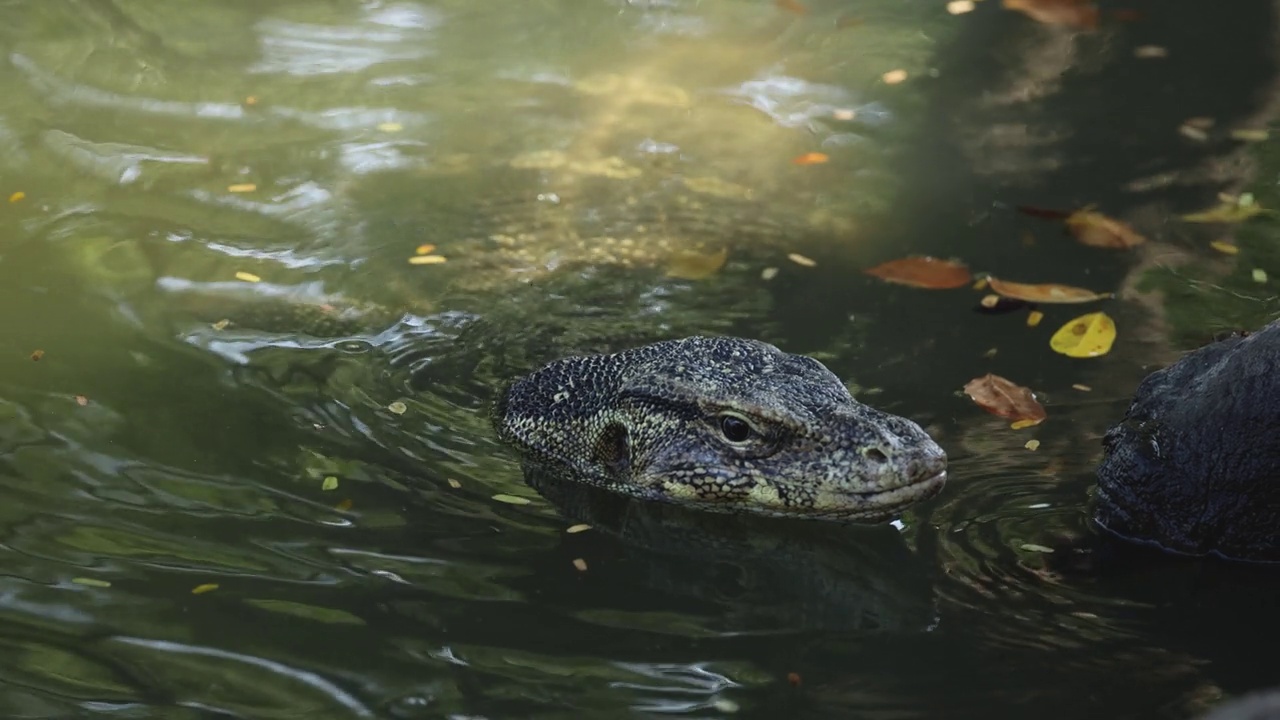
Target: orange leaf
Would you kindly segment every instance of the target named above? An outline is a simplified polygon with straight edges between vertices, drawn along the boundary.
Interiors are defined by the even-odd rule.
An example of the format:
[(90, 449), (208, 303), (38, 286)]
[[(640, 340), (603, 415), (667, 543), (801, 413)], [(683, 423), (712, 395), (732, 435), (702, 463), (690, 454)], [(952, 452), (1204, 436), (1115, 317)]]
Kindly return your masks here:
[(803, 165), (820, 164), (828, 162), (829, 158), (826, 154), (818, 152), (809, 152), (792, 159), (791, 163), (798, 165)]
[(975, 403), (992, 414), (1017, 421), (1028, 421), (1032, 424), (1037, 424), (1046, 418), (1047, 414), (1030, 389), (1017, 385), (1002, 377), (988, 373), (987, 375), (974, 379), (965, 385), (964, 390)]
[(989, 276), (988, 281), (991, 289), (1004, 297), (1034, 302), (1067, 304), (1088, 302), (1112, 297), (1111, 293), (1098, 293), (1082, 288), (1057, 284), (1027, 284), (1004, 281)]
[(1086, 0), (1003, 0), (1003, 8), (1019, 11), (1038, 22), (1055, 25), (1062, 25), (1086, 29), (1095, 29), (1098, 24), (1099, 10), (1093, 3)]
[(1085, 210), (1079, 210), (1069, 216), (1065, 222), (1077, 239), (1083, 244), (1095, 247), (1118, 249), (1126, 249), (1144, 243), (1146, 238), (1134, 231), (1129, 225), (1096, 212)]
[(972, 277), (967, 266), (961, 262), (924, 256), (915, 256), (887, 262), (864, 271), (865, 273), (889, 282), (930, 289), (949, 289), (961, 287), (969, 284)]
[(808, 10), (806, 6), (799, 2), (799, 0), (775, 0), (775, 5), (780, 9), (794, 14), (803, 15), (807, 14)]

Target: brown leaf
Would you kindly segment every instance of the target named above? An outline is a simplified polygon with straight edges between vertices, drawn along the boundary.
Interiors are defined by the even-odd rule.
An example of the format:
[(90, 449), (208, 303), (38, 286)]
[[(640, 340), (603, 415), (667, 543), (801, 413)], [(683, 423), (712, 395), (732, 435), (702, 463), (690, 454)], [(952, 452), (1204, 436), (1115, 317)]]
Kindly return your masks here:
[(1035, 302), (1062, 304), (1083, 303), (1112, 297), (1111, 293), (1098, 293), (1082, 288), (1058, 284), (1028, 284), (1005, 281), (989, 276), (988, 281), (991, 289), (1003, 297)]
[(1030, 421), (1034, 424), (1042, 422), (1048, 414), (1029, 389), (1018, 385), (1002, 377), (988, 373), (987, 375), (974, 379), (965, 385), (964, 390), (980, 407), (997, 416), (1018, 421)]
[(950, 289), (968, 285), (973, 278), (967, 266), (961, 262), (924, 256), (914, 256), (887, 262), (865, 270), (865, 273), (889, 282), (930, 289)]
[(828, 163), (830, 157), (820, 152), (809, 152), (793, 158), (791, 162), (797, 165), (807, 165)]
[(797, 0), (775, 0), (775, 5), (780, 9), (798, 15), (805, 15), (808, 11), (807, 7)]
[(30, 359), (33, 361), (40, 361), (44, 356), (46, 352), (42, 349), (38, 349), (31, 352)]
[(1003, 0), (1003, 8), (1016, 10), (1041, 23), (1066, 26), (1093, 30), (1098, 26), (1099, 10), (1093, 3), (1086, 0)]
[(1144, 243), (1147, 239), (1136, 232), (1127, 224), (1099, 213), (1087, 210), (1078, 210), (1064, 221), (1077, 239), (1083, 244), (1095, 247), (1119, 249), (1126, 249)]

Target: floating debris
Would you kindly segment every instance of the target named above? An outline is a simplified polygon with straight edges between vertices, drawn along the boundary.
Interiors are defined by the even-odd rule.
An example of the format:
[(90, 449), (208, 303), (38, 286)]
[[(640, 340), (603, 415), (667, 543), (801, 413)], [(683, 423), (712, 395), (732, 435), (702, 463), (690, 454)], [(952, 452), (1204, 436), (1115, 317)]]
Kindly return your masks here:
[(207, 593), (216, 590), (220, 587), (219, 584), (213, 583), (206, 583), (197, 586), (190, 591), (194, 595), (198, 595)]
[(421, 254), (410, 257), (408, 261), (410, 264), (417, 265), (421, 265), (440, 264), (446, 262), (446, 257), (439, 255), (425, 254)]
[(403, 128), (403, 124), (396, 122), (386, 122), (376, 125), (377, 129), (382, 132), (391, 133), (400, 132)]
[(907, 71), (902, 69), (896, 69), (887, 72), (882, 75), (882, 80), (885, 84), (892, 85), (904, 82), (908, 77)]
[(261, 277), (252, 273), (242, 271), (238, 271), (233, 275), (237, 279), (245, 282), (256, 283), (261, 282)]
[(588, 568), (587, 564), (585, 560), (581, 558), (575, 558), (572, 562), (573, 566), (580, 572), (585, 572)]
[(1026, 442), (1024, 446), (1027, 450), (1034, 451), (1038, 449), (1040, 445), (1040, 441), (1037, 439), (1031, 439)]
[(817, 265), (817, 262), (803, 255), (796, 253), (789, 253), (787, 257), (793, 262), (799, 265), (807, 267), (813, 267)]
[(458, 489), (462, 487), (462, 484), (457, 480), (449, 477), (446, 481), (449, 486), (454, 489)]
[(322, 485), (322, 490), (327, 491), (336, 490), (339, 486), (339, 481), (337, 477), (331, 475), (323, 478)]
[(498, 502), (514, 505), (527, 505), (531, 503), (529, 499), (524, 497), (513, 495), (500, 493), (492, 496), (492, 499)]
[(82, 577), (77, 577), (72, 579), (71, 582), (85, 586), (101, 588), (107, 588), (111, 587), (111, 582), (94, 578)]
[(22, 191), (16, 191), (9, 196), (9, 203), (16, 203), (21, 201), (26, 198), (26, 193)]
[(582, 532), (591, 529), (591, 526), (587, 524), (576, 524), (566, 529), (566, 532), (570, 534), (574, 534)]
[(242, 183), (240, 184), (234, 184), (227, 187), (227, 191), (233, 193), (250, 193), (257, 190), (256, 184), (252, 183)]
[(407, 405), (401, 401), (394, 401), (387, 406), (387, 410), (395, 414), (400, 415), (404, 414), (407, 410)]

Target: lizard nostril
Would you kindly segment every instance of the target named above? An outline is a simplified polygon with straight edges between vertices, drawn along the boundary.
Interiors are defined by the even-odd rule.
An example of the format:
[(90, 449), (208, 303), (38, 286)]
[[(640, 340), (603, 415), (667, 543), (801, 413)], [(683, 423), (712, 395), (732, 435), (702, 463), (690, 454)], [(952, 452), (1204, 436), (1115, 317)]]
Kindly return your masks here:
[(884, 452), (877, 448), (868, 448), (863, 451), (864, 456), (870, 460), (879, 463), (887, 463), (889, 459), (887, 455)]

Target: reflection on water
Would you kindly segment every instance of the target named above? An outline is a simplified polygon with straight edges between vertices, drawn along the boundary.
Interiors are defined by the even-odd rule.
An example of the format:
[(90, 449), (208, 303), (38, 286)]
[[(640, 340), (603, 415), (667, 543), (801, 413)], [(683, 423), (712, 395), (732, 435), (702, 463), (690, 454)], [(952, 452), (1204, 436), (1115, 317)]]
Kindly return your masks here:
[[(1129, 139), (1098, 132), (1092, 108), (1132, 101), (1151, 125), (1194, 113), (1105, 81), (1081, 91), (1072, 72), (1127, 79), (1117, 49), (1131, 39), (1117, 26), (1087, 40), (985, 6), (968, 18), (899, 3), (773, 2), (554, 0), (536, 3), (53, 0), (0, 4), (0, 168), (6, 205), (0, 212), (0, 493), (0, 705), (9, 717), (610, 717), (636, 714), (935, 717), (1187, 713), (1217, 696), (1269, 682), (1257, 668), (1268, 589), (1249, 576), (1174, 569), (1100, 561), (1084, 506), (1097, 439), (1150, 361), (1171, 354), (1166, 331), (1140, 303), (1115, 307), (1123, 335), (1113, 356), (1092, 365), (1046, 359), (1019, 318), (976, 317), (956, 295), (882, 286), (857, 273), (873, 259), (919, 252), (964, 255), (978, 267), (1087, 274), (1089, 287), (1124, 283), (1132, 258), (1053, 243), (989, 209), (1012, 188), (1051, 187), (1039, 205), (1110, 201), (1137, 175), (1176, 178), (1141, 196), (1139, 218), (1249, 182), (1243, 148), (1207, 145), (1182, 154), (1153, 139), (1123, 172), (1108, 161)], [(952, 486), (893, 527), (862, 528), (717, 518), (526, 482), (489, 430), (486, 407), (500, 381), (565, 353), (605, 350), (694, 333), (740, 333), (820, 356), (879, 407), (926, 422), (955, 459)], [(995, 364), (1048, 396), (1040, 450), (953, 392)], [(1256, 60), (1242, 89), (1208, 82), (1189, 90), (1223, 117), (1270, 117), (1253, 89), (1271, 82), (1271, 64)], [(1254, 59), (1274, 20), (1260, 6), (1240, 15), (1231, 52)], [(1173, 8), (1134, 25), (1134, 33), (1170, 33), (1198, 10)], [(1190, 607), (1214, 615), (1214, 638), (1183, 630), (1201, 619)], [(792, 163), (820, 151), (827, 163)]]

